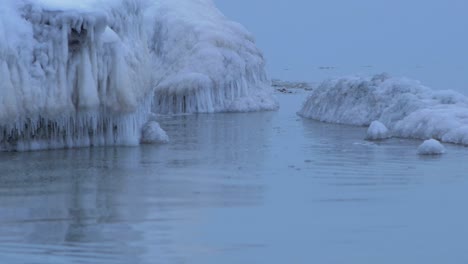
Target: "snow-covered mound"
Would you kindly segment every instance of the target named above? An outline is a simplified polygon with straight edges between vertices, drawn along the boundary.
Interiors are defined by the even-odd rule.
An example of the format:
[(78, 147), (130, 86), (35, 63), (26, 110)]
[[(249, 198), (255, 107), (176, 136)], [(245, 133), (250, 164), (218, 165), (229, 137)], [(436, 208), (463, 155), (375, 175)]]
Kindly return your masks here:
[(372, 77), (350, 77), (325, 81), (318, 87), (314, 89), (298, 114), (304, 117), (327, 122), (357, 125), (369, 125), (373, 120), (378, 120), (387, 127), (392, 135), (398, 137), (427, 139), (434, 138), (446, 142), (468, 145), (468, 98), (461, 94), (449, 90), (441, 91), (432, 90), (422, 85), (417, 81), (401, 78), (391, 78), (383, 74)]
[(163, 130), (157, 122), (153, 121), (150, 121), (144, 125), (142, 130), (142, 134), (141, 143), (146, 144), (150, 144), (167, 143), (169, 142), (169, 138), (165, 131)]
[(265, 71), (265, 62), (262, 54), (255, 45), (253, 36), (239, 24), (228, 20), (218, 11), (211, 0), (158, 0), (149, 12), (148, 23), (152, 24), (150, 35), (150, 48), (154, 50), (154, 60), (156, 69), (166, 69), (153, 71), (157, 81), (154, 106), (155, 113), (183, 113), (206, 112), (271, 110), (278, 108), (278, 104), (271, 96), (272, 88)]
[(391, 136), (389, 131), (385, 125), (378, 121), (373, 121), (369, 127), (367, 131), (366, 139), (371, 140), (380, 140), (390, 138)]
[(83, 1), (31, 0), (0, 0), (0, 150), (25, 150), (100, 145), (138, 145), (153, 102), (155, 111), (162, 113), (263, 110), (276, 108), (276, 103), (271, 97), (261, 54), (256, 48), (250, 35), (239, 25), (225, 19), (210, 0), (87, 0)]
[(437, 155), (444, 154), (445, 152), (445, 148), (439, 141), (432, 139), (422, 142), (424, 143), (418, 147), (418, 154), (421, 155)]

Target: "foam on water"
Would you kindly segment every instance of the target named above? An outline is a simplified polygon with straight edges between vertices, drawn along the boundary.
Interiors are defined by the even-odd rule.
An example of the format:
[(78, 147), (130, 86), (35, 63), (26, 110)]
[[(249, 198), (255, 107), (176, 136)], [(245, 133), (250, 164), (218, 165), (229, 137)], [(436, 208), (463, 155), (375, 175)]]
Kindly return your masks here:
[(314, 89), (298, 114), (304, 117), (334, 123), (357, 125), (363, 126), (368, 125), (373, 121), (378, 120), (389, 129), (392, 135), (398, 137), (427, 139), (434, 138), (446, 142), (468, 145), (468, 98), (456, 92), (448, 90), (438, 91), (427, 88), (417, 81), (403, 78), (392, 78), (383, 74), (370, 77), (347, 77), (325, 81), (318, 87)]

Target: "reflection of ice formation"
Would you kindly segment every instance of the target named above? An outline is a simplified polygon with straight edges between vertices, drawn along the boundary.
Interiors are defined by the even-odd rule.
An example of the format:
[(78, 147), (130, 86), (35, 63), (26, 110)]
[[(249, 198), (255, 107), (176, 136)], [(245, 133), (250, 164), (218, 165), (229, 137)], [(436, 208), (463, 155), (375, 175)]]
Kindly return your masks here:
[(430, 89), (413, 80), (392, 78), (384, 74), (371, 77), (350, 77), (326, 81), (313, 91), (298, 114), (305, 117), (327, 122), (357, 125), (369, 125), (373, 120), (378, 120), (388, 128), (392, 135), (399, 137), (428, 139), (434, 138), (447, 142), (468, 145), (468, 98), (458, 93), (451, 91), (438, 91)]
[[(267, 79), (264, 70), (264, 62), (251, 37), (241, 26), (225, 19), (210, 0), (195, 1), (185, 0), (114, 0), (56, 1), (52, 0), (24, 1), (2, 0), (0, 14), (0, 120), (0, 150), (25, 150), (100, 145), (137, 145), (140, 141), (141, 129), (146, 122), (154, 100), (154, 110), (161, 113), (268, 110), (276, 108), (276, 102), (270, 97)], [(156, 99), (152, 98), (156, 87)]]
[[(254, 123), (255, 118), (249, 118), (250, 114), (238, 114), (231, 119), (213, 115), (200, 115), (189, 118), (192, 129), (177, 122), (177, 118), (187, 118), (183, 116), (164, 119), (169, 122), (175, 119), (173, 129), (189, 138), (175, 137), (176, 145), (170, 148), (99, 148), (27, 153), (2, 153), (0, 183), (0, 249), (1, 263), (125, 263), (172, 263), (175, 257), (183, 262), (193, 261), (193, 255), (185, 250), (187, 242), (183, 235), (185, 230), (192, 228), (199, 219), (194, 211), (232, 207), (260, 206), (265, 188), (255, 175), (238, 172), (239, 163), (232, 162), (236, 155), (236, 151), (226, 151), (219, 142), (223, 141), (231, 145), (251, 146), (252, 142), (265, 140), (268, 131), (257, 130), (269, 121), (262, 119)], [(240, 155), (236, 157), (249, 163), (241, 163), (255, 169), (265, 156), (255, 149), (254, 155)], [(253, 134), (243, 126), (221, 126), (229, 121), (238, 124), (251, 124), (257, 133)], [(208, 169), (199, 169), (201, 165)]]

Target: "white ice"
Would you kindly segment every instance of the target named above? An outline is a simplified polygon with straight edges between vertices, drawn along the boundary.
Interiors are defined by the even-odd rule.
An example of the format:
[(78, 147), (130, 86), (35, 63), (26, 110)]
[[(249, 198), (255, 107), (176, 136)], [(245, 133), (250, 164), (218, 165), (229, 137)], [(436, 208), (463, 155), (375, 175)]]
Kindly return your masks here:
[(265, 62), (262, 54), (255, 45), (253, 36), (240, 24), (227, 20), (216, 8), (211, 0), (159, 0), (149, 11), (148, 23), (152, 25), (149, 34), (149, 40), (156, 69), (154, 73), (157, 83), (153, 111), (164, 114), (171, 113), (214, 112), (272, 110), (278, 108), (278, 103), (271, 97), (271, 86), (265, 71)]
[(143, 126), (142, 133), (141, 143), (146, 144), (150, 144), (167, 143), (169, 142), (169, 138), (167, 134), (160, 126), (156, 121), (149, 121)]
[(379, 140), (386, 139), (391, 137), (391, 135), (388, 129), (385, 125), (378, 121), (373, 121), (369, 127), (367, 131), (366, 139), (371, 140)]
[(430, 139), (423, 142), (418, 148), (418, 154), (421, 155), (437, 155), (444, 154), (445, 152), (445, 147), (438, 141), (434, 139)]
[(97, 0), (75, 1), (43, 0), (0, 0), (0, 150), (27, 150), (99, 145), (139, 145), (143, 126), (152, 110), (161, 113), (270, 110), (277, 107), (276, 101), (271, 97), (270, 85), (265, 73), (263, 56), (255, 46), (252, 36), (241, 26), (226, 19), (216, 8), (211, 0)]
[(417, 81), (404, 78), (392, 78), (384, 74), (371, 77), (361, 77), (355, 76), (325, 81), (315, 89), (311, 93), (298, 114), (304, 117), (327, 122), (364, 126), (370, 124), (373, 120), (378, 120), (385, 125), (393, 136), (407, 138), (417, 138), (421, 139), (434, 138), (446, 142), (468, 145), (468, 98), (456, 92), (448, 90), (437, 91), (426, 87)]

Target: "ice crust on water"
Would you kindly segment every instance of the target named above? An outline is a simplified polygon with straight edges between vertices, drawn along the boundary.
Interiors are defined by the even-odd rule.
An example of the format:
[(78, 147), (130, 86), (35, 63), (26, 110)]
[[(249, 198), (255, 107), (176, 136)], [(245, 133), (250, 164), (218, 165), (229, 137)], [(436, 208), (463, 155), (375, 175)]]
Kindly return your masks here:
[(364, 126), (370, 124), (373, 120), (378, 120), (387, 127), (392, 135), (397, 137), (426, 139), (432, 138), (447, 142), (468, 145), (468, 98), (456, 92), (448, 90), (433, 90), (424, 86), (420, 82), (404, 78), (392, 78), (385, 74), (381, 74), (371, 77), (363, 77), (355, 76), (336, 79), (326, 81), (313, 90), (298, 114), (304, 117), (326, 122)]
[(431, 139), (423, 142), (418, 148), (418, 154), (421, 155), (437, 155), (444, 154), (445, 152), (445, 148), (439, 141), (432, 139)]
[(367, 131), (366, 139), (369, 140), (379, 140), (386, 139), (391, 137), (390, 133), (388, 129), (385, 125), (378, 121), (373, 121), (369, 127)]
[(162, 113), (269, 110), (277, 106), (270, 94), (261, 54), (256, 48), (252, 38), (240, 25), (226, 20), (210, 0), (97, 0), (75, 1), (43, 0), (0, 0), (0, 150), (27, 150), (97, 145), (135, 145), (140, 142), (142, 130), (152, 109)]

